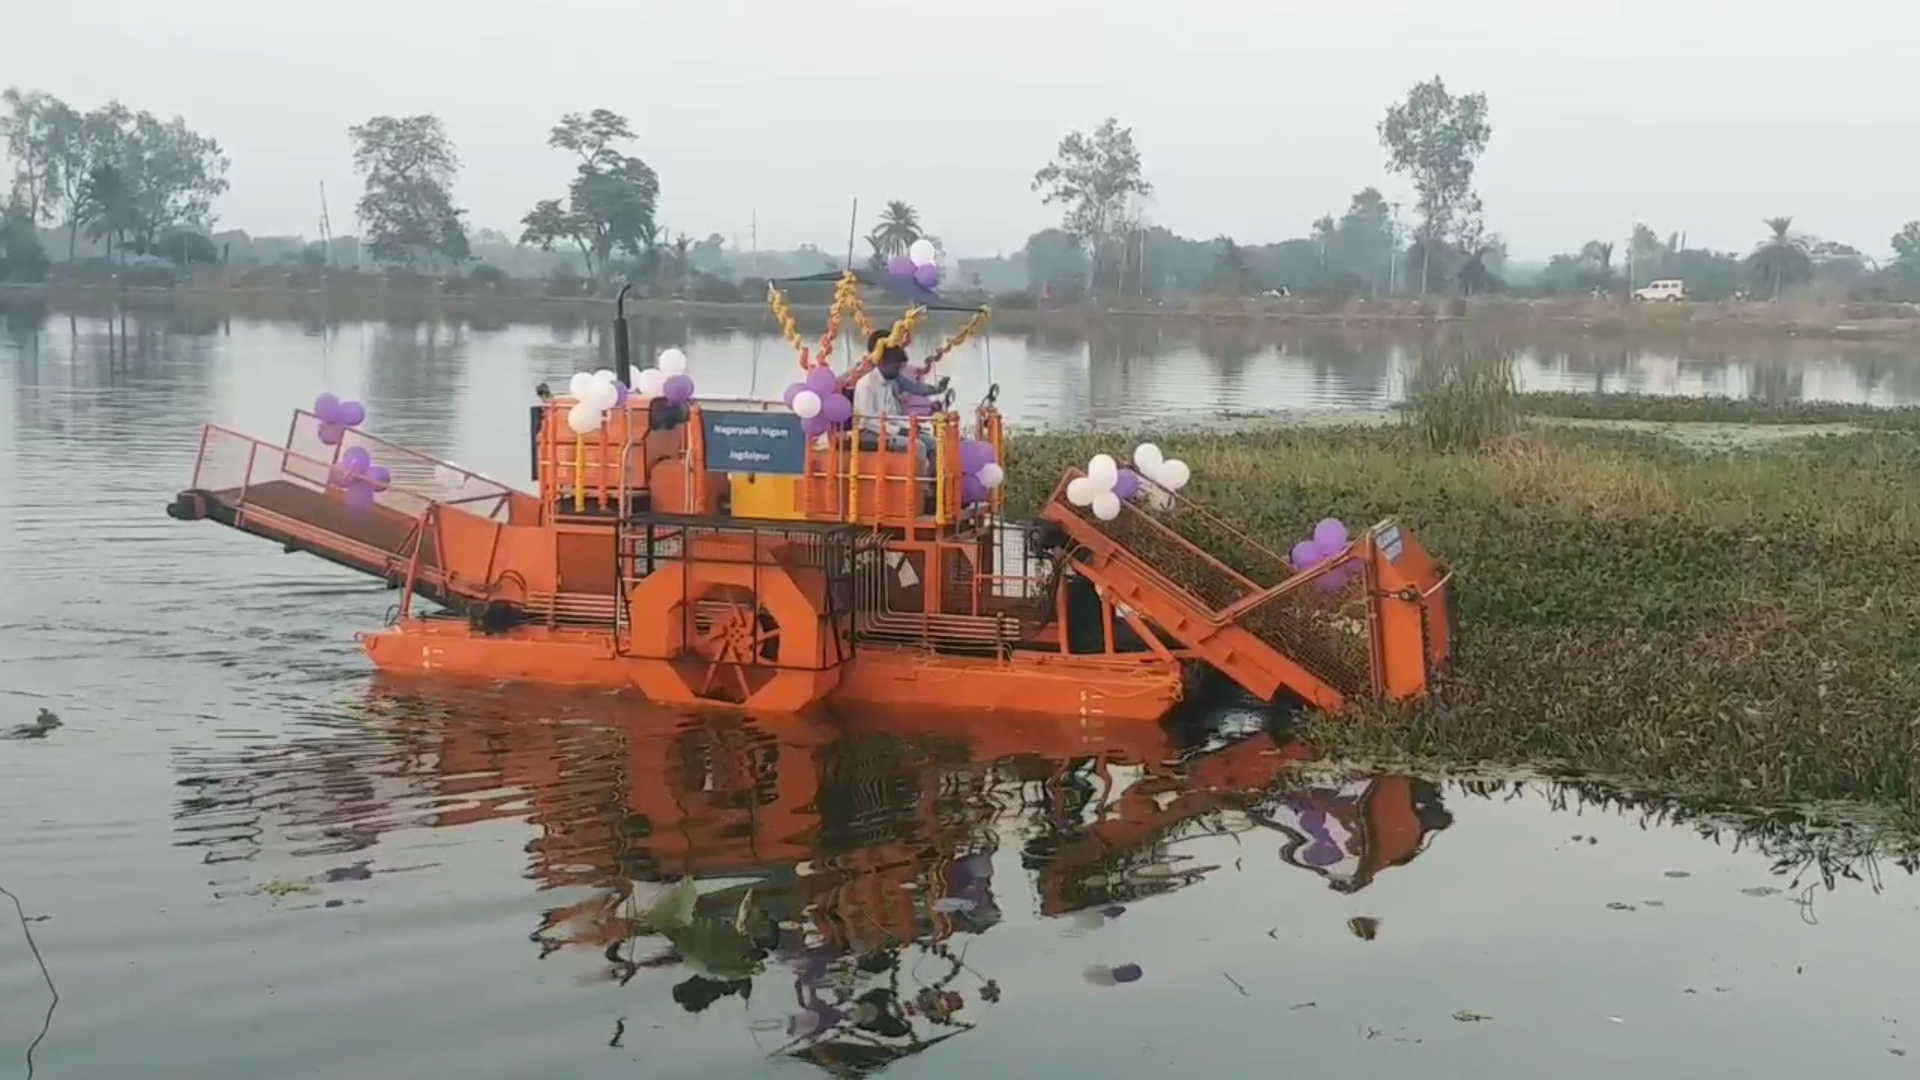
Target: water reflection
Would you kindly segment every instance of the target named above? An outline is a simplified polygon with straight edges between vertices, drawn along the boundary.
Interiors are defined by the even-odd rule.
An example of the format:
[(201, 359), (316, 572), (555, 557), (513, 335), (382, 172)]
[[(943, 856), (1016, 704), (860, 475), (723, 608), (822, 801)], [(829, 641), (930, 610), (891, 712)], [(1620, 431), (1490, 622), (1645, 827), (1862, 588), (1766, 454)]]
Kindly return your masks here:
[[(526, 846), (525, 876), (556, 897), (529, 934), (541, 956), (576, 947), (601, 953), (604, 978), (624, 984), (644, 970), (674, 969), (671, 999), (688, 1012), (792, 983), (791, 1052), (839, 1069), (868, 1069), (966, 1030), (1002, 991), (993, 973), (974, 970), (955, 940), (990, 933), (1006, 919), (1004, 874), (1024, 871), (1039, 914), (1091, 929), (1122, 915), (1130, 905), (1197, 885), (1221, 868), (1184, 850), (1195, 838), (1263, 834), (1276, 841), (1280, 859), (1350, 893), (1417, 856), (1450, 821), (1437, 785), (1401, 775), (1319, 781), (1297, 771), (1308, 750), (1241, 720), (1177, 726), (1134, 725), (1102, 733), (984, 718), (802, 720), (676, 719), (617, 698), (566, 698), (534, 690), (424, 694), (382, 683), (359, 707), (352, 726), (271, 746), (179, 754), (178, 845), (211, 864), (251, 860), (273, 846), (328, 861), (325, 881), (375, 873), (367, 860), (382, 834), (401, 828), (464, 828), (492, 821), (527, 821), (538, 833)], [(688, 925), (661, 929), (641, 914), (684, 877), (700, 892)]]
[[(458, 388), (485, 389), (460, 405), (522, 397), (528, 385), (612, 364), (604, 310), (591, 306), (551, 306), (523, 312), (394, 302), (378, 319), (336, 310), (317, 300), (254, 309), (262, 302), (101, 304), (72, 312), (0, 296), (0, 349), (26, 372), (21, 386), (44, 385), (48, 357), (58, 357), (69, 380), (84, 371), (104, 385), (118, 385), (199, 354), (205, 367), (271, 370), (285, 385), (311, 389), (353, 378), (367, 399), (453, 408)], [(1373, 328), (1282, 328), (1142, 320), (1007, 327), (957, 350), (946, 367), (963, 399), (1000, 384), (1003, 408), (1015, 422), (1124, 423), (1222, 410), (1381, 409), (1395, 401), (1431, 343), (1424, 334)], [(1548, 329), (1504, 334), (1486, 343), (1515, 352), (1524, 388), (1750, 396), (1771, 401), (1817, 399), (1920, 404), (1920, 369), (1899, 344), (1700, 336), (1674, 341), (1635, 340)], [(790, 378), (794, 358), (772, 325), (750, 314), (694, 317), (648, 312), (631, 319), (634, 355), (645, 358), (671, 345), (691, 350), (703, 393), (771, 393)], [(201, 413), (217, 415), (237, 411), (215, 385)], [(496, 431), (499, 417), (467, 413), (467, 422)], [(954, 329), (934, 319), (932, 334)]]
[[(1251, 717), (1087, 731), (986, 717), (743, 720), (665, 716), (621, 697), (567, 697), (537, 690), (448, 691), (381, 681), (321, 735), (245, 749), (183, 751), (178, 757), (177, 844), (211, 864), (249, 860), (270, 849), (322, 860), (321, 885), (426, 867), (384, 865), (381, 837), (399, 829), (467, 830), (505, 821), (532, 828), (521, 871), (547, 899), (528, 937), (541, 959), (562, 951), (599, 955), (596, 979), (625, 986), (647, 971), (668, 975), (666, 996), (681, 1012), (702, 1013), (723, 1000), (786, 999), (782, 1052), (857, 1076), (970, 1030), (1019, 981), (968, 961), (968, 942), (1034, 915), (1086, 934), (1224, 872), (1268, 857), (1342, 895), (1357, 895), (1431, 851), (1462, 802), (1540, 802), (1560, 813), (1636, 817), (1643, 829), (1688, 825), (1713, 842), (1758, 848), (1781, 883), (1748, 894), (1798, 890), (1809, 913), (1813, 890), (1855, 881), (1878, 887), (1886, 870), (1916, 871), (1914, 847), (1869, 829), (1823, 827), (1800, 815), (1770, 815), (1734, 825), (1712, 811), (1591, 785), (1472, 781), (1330, 771)], [(1355, 915), (1345, 930), (1372, 941), (1381, 920)], [(661, 922), (678, 888), (688, 889), (685, 915)]]

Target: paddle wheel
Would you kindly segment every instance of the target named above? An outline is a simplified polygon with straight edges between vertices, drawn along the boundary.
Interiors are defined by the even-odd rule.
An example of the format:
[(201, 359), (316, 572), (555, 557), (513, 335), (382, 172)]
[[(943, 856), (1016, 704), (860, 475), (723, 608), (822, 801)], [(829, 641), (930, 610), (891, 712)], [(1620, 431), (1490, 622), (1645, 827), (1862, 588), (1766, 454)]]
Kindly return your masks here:
[(750, 587), (714, 582), (705, 586), (690, 602), (693, 626), (687, 642), (688, 649), (674, 663), (698, 698), (738, 705), (749, 700), (773, 678), (776, 669), (791, 664), (783, 662), (781, 625)]

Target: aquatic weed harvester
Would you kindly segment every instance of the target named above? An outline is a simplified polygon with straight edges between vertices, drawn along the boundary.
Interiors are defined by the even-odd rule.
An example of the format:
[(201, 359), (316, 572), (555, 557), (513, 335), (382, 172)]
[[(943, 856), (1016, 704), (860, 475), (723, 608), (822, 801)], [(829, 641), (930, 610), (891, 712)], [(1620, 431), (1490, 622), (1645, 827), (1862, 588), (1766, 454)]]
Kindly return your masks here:
[[(325, 394), (294, 416), (284, 442), (207, 425), (191, 482), (168, 509), (179, 520), (211, 520), (382, 579), (401, 594), (386, 628), (358, 635), (371, 662), (387, 671), (633, 689), (661, 703), (789, 714), (822, 703), (998, 710), (1070, 718), (1159, 719), (1211, 668), (1265, 702), (1287, 696), (1329, 711), (1367, 699), (1420, 697), (1450, 650), (1446, 570), (1393, 518), (1353, 534), (1329, 520), (1286, 556), (1268, 550), (1181, 494), (1192, 470), (1148, 443), (1065, 472), (1033, 522), (1009, 522), (1002, 511), (1008, 460), (996, 385), (965, 415), (945, 400), (910, 402), (903, 416), (856, 416), (849, 391), (889, 346), (906, 343), (927, 310), (964, 310), (968, 321), (922, 361), (931, 369), (985, 326), (988, 309), (948, 303), (896, 266), (887, 275), (835, 274), (826, 333), (809, 347), (779, 283), (769, 284), (768, 305), (799, 360), (796, 380), (772, 400), (698, 396), (685, 354), (666, 349), (652, 368), (630, 370), (623, 289), (613, 324), (617, 370), (575, 375), (566, 395), (543, 394), (530, 411), (531, 493), (367, 433), (363, 406)], [(833, 344), (848, 323), (873, 334), (862, 293), (877, 288), (908, 304), (870, 349), (836, 368)], [(1233, 544), (1232, 567), (1189, 538)]]

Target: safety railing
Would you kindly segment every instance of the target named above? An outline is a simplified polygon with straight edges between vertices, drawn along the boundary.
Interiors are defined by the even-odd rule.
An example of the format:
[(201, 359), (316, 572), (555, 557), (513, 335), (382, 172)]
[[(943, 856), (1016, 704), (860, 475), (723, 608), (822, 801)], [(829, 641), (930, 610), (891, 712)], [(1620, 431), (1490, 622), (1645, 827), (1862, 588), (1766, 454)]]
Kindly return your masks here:
[[(1175, 496), (1171, 509), (1153, 513), (1132, 502), (1122, 502), (1120, 515), (1111, 521), (1102, 521), (1087, 508), (1072, 506), (1065, 496), (1068, 483), (1084, 474), (1070, 468), (1054, 492), (1051, 503), (1079, 517), (1097, 531), (1113, 540), (1135, 571), (1148, 580), (1162, 581), (1172, 592), (1187, 595), (1208, 618), (1218, 621), (1220, 613), (1262, 590), (1262, 585), (1213, 557), (1168, 523), (1179, 516), (1211, 527), (1207, 531), (1231, 532), (1230, 527), (1200, 508)], [(1276, 585), (1284, 576), (1273, 579)]]
[(421, 578), (437, 574), (437, 563), (421, 536), (433, 498), (393, 482), (368, 496), (350, 496), (340, 466), (225, 428), (210, 424), (204, 428), (191, 486), (236, 512), (236, 518), (250, 519), (370, 567), (380, 567), (391, 574), (418, 560)]
[(456, 508), (487, 520), (504, 523), (510, 519), (512, 501), (530, 497), (494, 479), (357, 429), (346, 429), (337, 444), (329, 445), (320, 438), (321, 421), (309, 410), (296, 410), (289, 428), (284, 469), (324, 488), (335, 466), (349, 450), (358, 447), (390, 475), (390, 489), (410, 492), (425, 501)]
[(1221, 613), (1222, 618), (1237, 624), (1351, 700), (1373, 696), (1381, 690), (1375, 625), (1377, 614), (1371, 577), (1372, 538), (1370, 533), (1355, 540), (1345, 551), (1272, 589)]
[(961, 520), (962, 510), (958, 419), (948, 412), (931, 415), (870, 418), (882, 432), (871, 431), (863, 417), (854, 417), (848, 430), (826, 434), (811, 441), (807, 451), (803, 509), (809, 518), (862, 524), (911, 525), (927, 522), (942, 527)]

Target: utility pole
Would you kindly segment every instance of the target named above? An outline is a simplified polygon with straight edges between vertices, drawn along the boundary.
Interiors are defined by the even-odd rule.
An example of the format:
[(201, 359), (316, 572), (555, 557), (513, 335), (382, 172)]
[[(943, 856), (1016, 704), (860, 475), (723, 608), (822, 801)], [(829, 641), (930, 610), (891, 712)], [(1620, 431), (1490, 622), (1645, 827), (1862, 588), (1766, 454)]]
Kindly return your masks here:
[(1635, 277), (1635, 251), (1638, 229), (1637, 218), (1635, 224), (1630, 228), (1626, 256), (1626, 279), (1627, 299), (1632, 300)]
[(1401, 203), (1397, 201), (1391, 203), (1392, 217), (1389, 231), (1390, 255), (1388, 295), (1395, 295), (1397, 284), (1398, 254), (1401, 232), (1399, 217)]
[(750, 261), (750, 276), (758, 278), (757, 259), (758, 250), (757, 231), (757, 210), (752, 212), (750, 223), (750, 242), (751, 246)]
[(321, 214), (319, 224), (323, 249), (323, 263), (328, 267), (333, 266), (332, 247), (332, 235), (324, 181), (319, 181), (319, 189), (321, 208)]

